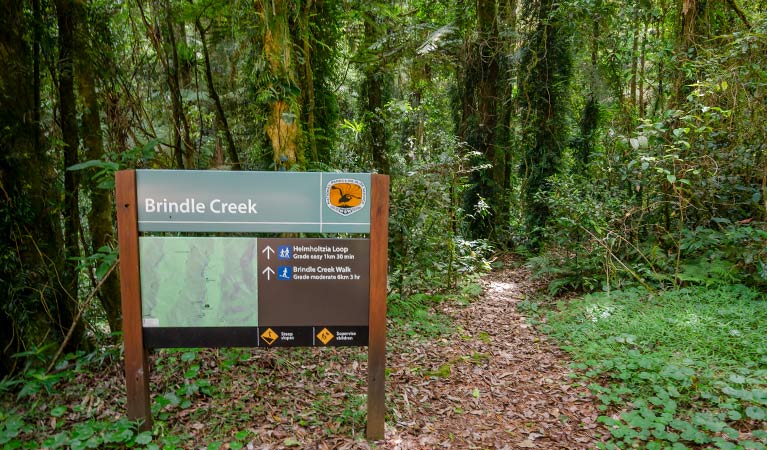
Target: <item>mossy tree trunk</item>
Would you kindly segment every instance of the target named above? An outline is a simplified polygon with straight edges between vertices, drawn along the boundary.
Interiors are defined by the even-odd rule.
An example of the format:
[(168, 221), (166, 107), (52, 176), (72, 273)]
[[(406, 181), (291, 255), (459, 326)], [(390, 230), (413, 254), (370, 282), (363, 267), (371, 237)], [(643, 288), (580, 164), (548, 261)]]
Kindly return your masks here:
[(520, 90), (518, 99), (523, 116), (524, 161), (520, 168), (520, 176), (525, 179), (524, 195), (527, 232), (531, 249), (538, 250), (542, 243), (543, 233), (550, 214), (546, 197), (551, 188), (548, 178), (560, 171), (561, 157), (568, 140), (566, 124), (567, 100), (572, 63), (570, 51), (571, 42), (568, 30), (559, 4), (553, 0), (540, 0), (539, 4), (528, 7), (528, 13), (535, 21), (536, 27), (526, 43), (520, 67)]
[(477, 29), (475, 41), (470, 44), (470, 52), (464, 71), (464, 97), (463, 116), (460, 129), (461, 137), (478, 156), (471, 159), (474, 166), (470, 181), (471, 185), (465, 194), (464, 202), (468, 220), (468, 227), (471, 237), (496, 239), (508, 216), (508, 198), (504, 188), (508, 176), (506, 147), (498, 145), (497, 136), (499, 120), (499, 84), (501, 44), (499, 37), (497, 6), (495, 0), (477, 0), (476, 6), (477, 18)]
[(311, 4), (311, 8), (306, 19), (306, 26), (310, 33), (309, 48), (311, 55), (311, 67), (306, 68), (311, 71), (311, 83), (307, 83), (307, 87), (312, 89), (311, 109), (304, 114), (312, 113), (314, 117), (312, 134), (313, 146), (316, 150), (318, 163), (330, 163), (331, 149), (336, 145), (339, 110), (334, 75), (339, 59), (339, 51), (338, 44), (343, 39), (340, 21), (342, 14), (342, 2), (338, 0), (314, 0)]
[[(77, 25), (76, 59), (77, 85), (83, 107), (81, 121), (81, 131), (86, 160), (98, 160), (105, 159), (105, 153), (101, 125), (101, 109), (97, 92), (96, 61), (90, 56), (94, 48), (88, 37), (92, 35), (89, 25), (85, 19), (86, 15), (82, 4), (79, 4), (76, 17), (82, 18)], [(91, 253), (97, 253), (102, 247), (112, 248), (116, 246), (115, 235), (113, 199), (110, 190), (98, 187), (98, 181), (92, 172), (84, 172), (84, 184), (88, 190), (91, 204), (87, 217), (90, 235)], [(120, 285), (118, 275), (116, 271), (103, 283), (98, 295), (112, 333), (122, 331)]]
[[(68, 297), (64, 303), (60, 322), (61, 332), (66, 334), (73, 323), (79, 307), (79, 259), (81, 255), (80, 246), (79, 172), (66, 170), (79, 162), (79, 140), (76, 105), (74, 69), (76, 25), (79, 19), (77, 5), (71, 0), (56, 0), (56, 7), (59, 33), (58, 46), (58, 86), (61, 136), (63, 144), (64, 203), (63, 209), (64, 225), (64, 234), (65, 266), (61, 278)], [(84, 326), (78, 322), (69, 344), (69, 348), (77, 348), (84, 335)]]
[[(37, 64), (33, 61), (38, 54), (30, 50), (28, 31), (37, 27), (25, 19), (23, 0), (0, 1), (0, 58), (7, 63), (0, 75), (0, 140), (0, 218), (0, 337), (0, 377), (12, 371), (24, 359), (12, 358), (13, 353), (41, 348), (48, 343), (58, 343), (63, 339), (62, 331), (71, 324), (71, 303), (64, 284), (66, 271), (61, 216), (61, 180), (50, 152), (39, 133), (38, 97), (35, 92), (39, 85)], [(34, 33), (33, 41), (40, 36)], [(39, 15), (36, 7), (35, 16)]]
[(300, 146), (300, 116), (298, 95), (300, 91), (297, 85), (294, 66), (293, 41), (289, 26), (290, 0), (269, 0), (261, 3), (265, 24), (263, 43), (265, 59), (268, 63), (271, 74), (273, 95), (265, 131), (271, 144), (275, 170), (288, 170), (297, 163), (303, 163), (303, 156)]
[(390, 92), (392, 83), (391, 77), (386, 68), (387, 61), (381, 50), (371, 50), (382, 35), (384, 26), (372, 12), (368, 10), (364, 15), (364, 37), (363, 48), (360, 58), (362, 62), (362, 70), (364, 75), (361, 96), (363, 103), (364, 119), (365, 125), (364, 140), (370, 149), (374, 169), (380, 173), (388, 174), (391, 170), (390, 163), (387, 152), (388, 144), (388, 135), (385, 120), (385, 106), (391, 98)]

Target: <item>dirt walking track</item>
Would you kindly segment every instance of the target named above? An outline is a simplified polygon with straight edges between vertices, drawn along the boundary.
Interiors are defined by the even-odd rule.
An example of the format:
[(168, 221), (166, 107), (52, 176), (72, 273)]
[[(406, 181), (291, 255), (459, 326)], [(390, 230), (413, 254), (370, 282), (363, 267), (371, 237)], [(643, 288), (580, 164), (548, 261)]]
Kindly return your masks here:
[(484, 449), (593, 449), (606, 431), (597, 422), (598, 413), (592, 395), (569, 376), (568, 362), (564, 354), (533, 329), (517, 311), (516, 304), (531, 288), (527, 272), (523, 269), (509, 269), (494, 272), (483, 279), (484, 294), (467, 307), (443, 306), (442, 310), (451, 316), (457, 331), (452, 338), (388, 354), (388, 366), (393, 370), (387, 386), (388, 409), (394, 417), (387, 426), (385, 441), (379, 443), (379, 449), (429, 449), (433, 448)]

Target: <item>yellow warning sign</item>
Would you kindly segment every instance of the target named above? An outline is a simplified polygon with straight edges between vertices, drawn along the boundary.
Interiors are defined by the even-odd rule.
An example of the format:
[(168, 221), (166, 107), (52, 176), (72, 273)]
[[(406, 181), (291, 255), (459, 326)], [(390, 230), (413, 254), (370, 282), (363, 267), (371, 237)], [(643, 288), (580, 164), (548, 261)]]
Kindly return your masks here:
[(278, 338), (279, 337), (271, 328), (267, 328), (261, 335), (262, 339), (269, 345), (271, 346)]
[(323, 328), (317, 335), (317, 338), (325, 345), (327, 345), (334, 337), (334, 336), (327, 328)]

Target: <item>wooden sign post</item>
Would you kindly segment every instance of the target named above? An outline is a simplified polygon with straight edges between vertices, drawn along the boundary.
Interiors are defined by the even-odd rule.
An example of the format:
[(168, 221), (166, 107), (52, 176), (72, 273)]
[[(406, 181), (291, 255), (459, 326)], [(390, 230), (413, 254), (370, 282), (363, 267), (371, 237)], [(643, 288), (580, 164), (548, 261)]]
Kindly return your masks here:
[[(128, 418), (142, 421), (142, 430), (152, 428), (147, 349), (167, 347), (233, 347), (368, 346), (368, 439), (377, 440), (384, 437), (385, 393), (385, 361), (389, 176), (368, 174), (126, 170), (116, 173), (116, 193), (119, 242)], [(153, 232), (267, 232), (348, 233), (369, 234), (369, 239), (310, 239), (176, 236), (170, 237), (146, 235)]]

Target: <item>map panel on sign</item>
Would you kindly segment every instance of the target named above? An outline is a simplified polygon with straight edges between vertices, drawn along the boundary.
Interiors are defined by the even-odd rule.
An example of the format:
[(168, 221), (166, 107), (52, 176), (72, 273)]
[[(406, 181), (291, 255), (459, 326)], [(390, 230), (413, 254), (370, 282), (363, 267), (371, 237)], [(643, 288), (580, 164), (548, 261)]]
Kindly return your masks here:
[(168, 327), (258, 327), (258, 242), (257, 238), (139, 237), (142, 310), (143, 328)]

